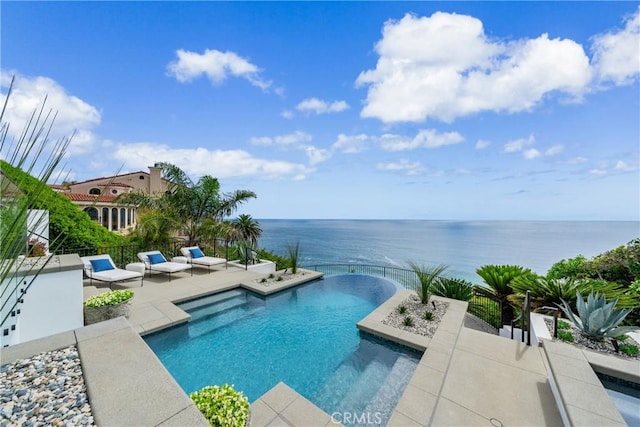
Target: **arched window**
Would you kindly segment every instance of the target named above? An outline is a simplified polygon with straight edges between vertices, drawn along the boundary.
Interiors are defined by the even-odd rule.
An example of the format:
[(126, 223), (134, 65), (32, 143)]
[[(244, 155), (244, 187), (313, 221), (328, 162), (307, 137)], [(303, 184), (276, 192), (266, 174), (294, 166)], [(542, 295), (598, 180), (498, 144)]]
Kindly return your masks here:
[(121, 208), (120, 211), (120, 228), (125, 228), (126, 226), (126, 210), (125, 208)]
[(112, 230), (117, 230), (118, 228), (119, 223), (118, 212), (119, 214), (118, 208), (112, 208), (111, 212), (112, 214)]
[(109, 208), (105, 207), (103, 208), (102, 209), (102, 224), (105, 228), (109, 228)]
[(101, 190), (98, 188), (92, 188), (89, 190), (89, 194), (94, 195), (99, 195), (101, 194)]
[(98, 221), (98, 210), (94, 207), (88, 207), (83, 210), (88, 214), (88, 215), (92, 221)]

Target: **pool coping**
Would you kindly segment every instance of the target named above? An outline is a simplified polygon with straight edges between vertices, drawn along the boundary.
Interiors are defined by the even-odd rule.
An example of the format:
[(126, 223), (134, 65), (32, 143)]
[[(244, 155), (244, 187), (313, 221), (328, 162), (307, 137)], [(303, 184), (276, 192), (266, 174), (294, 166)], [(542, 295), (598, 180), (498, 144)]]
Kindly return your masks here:
[(434, 415), (450, 362), (461, 330), (463, 326), (468, 303), (463, 301), (450, 299), (432, 295), (431, 300), (441, 301), (449, 304), (432, 338), (389, 326), (381, 322), (414, 292), (406, 290), (400, 290), (357, 324), (359, 329), (405, 346), (424, 352), (403, 394), (395, 407), (387, 424), (389, 426), (427, 426)]

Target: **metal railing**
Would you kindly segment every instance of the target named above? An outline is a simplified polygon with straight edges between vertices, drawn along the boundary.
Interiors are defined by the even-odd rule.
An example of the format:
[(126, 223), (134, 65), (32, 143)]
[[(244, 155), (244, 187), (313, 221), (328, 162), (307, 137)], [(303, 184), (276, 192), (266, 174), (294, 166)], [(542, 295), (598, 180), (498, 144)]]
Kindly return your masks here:
[(525, 343), (525, 327), (526, 329), (526, 335), (527, 337), (526, 344), (530, 346), (531, 344), (531, 309), (530, 292), (531, 291), (527, 290), (525, 298), (519, 316), (515, 318), (511, 321), (511, 338), (513, 341), (514, 335), (514, 327), (518, 321), (520, 322), (521, 336), (521, 341)]
[[(402, 285), (405, 289), (412, 290), (420, 284), (416, 273), (412, 270), (396, 267), (375, 265), (359, 264), (323, 264), (321, 265), (309, 265), (300, 267), (330, 274), (350, 273), (371, 275), (391, 279)], [(501, 322), (503, 306), (503, 302), (489, 292), (478, 286), (473, 286), (473, 296), (468, 302), (468, 312), (497, 330), (503, 326)]]
[(405, 289), (414, 290), (419, 283), (416, 273), (412, 270), (396, 267), (375, 265), (359, 264), (322, 264), (316, 265), (301, 266), (300, 268), (308, 269), (328, 274), (337, 274), (348, 273), (361, 274), (381, 277), (393, 280), (402, 285)]

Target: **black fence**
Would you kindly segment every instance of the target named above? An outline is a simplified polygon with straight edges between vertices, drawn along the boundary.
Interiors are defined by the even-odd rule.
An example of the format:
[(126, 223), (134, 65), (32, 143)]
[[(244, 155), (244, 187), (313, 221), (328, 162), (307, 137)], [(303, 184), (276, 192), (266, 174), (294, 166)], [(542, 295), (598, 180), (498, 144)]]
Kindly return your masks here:
[[(395, 267), (374, 265), (358, 264), (330, 264), (326, 265), (313, 265), (300, 267), (329, 274), (349, 273), (370, 275), (387, 278), (396, 281), (408, 290), (414, 290), (419, 283), (416, 273), (412, 270)], [(497, 330), (502, 327), (502, 311), (508, 303), (504, 303), (500, 300), (478, 286), (473, 286), (473, 297), (468, 302), (468, 312), (483, 321)]]

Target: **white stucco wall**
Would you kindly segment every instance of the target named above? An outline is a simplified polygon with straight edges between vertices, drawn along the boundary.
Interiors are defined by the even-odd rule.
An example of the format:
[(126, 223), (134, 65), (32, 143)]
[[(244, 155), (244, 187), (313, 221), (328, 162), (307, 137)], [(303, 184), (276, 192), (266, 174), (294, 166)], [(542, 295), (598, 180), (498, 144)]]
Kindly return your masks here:
[[(20, 289), (25, 287), (31, 283), (26, 293), (22, 296), (23, 302), (17, 305), (14, 310), (19, 312), (15, 318), (9, 318), (0, 328), (0, 346), (12, 345), (82, 327), (83, 323), (83, 310), (82, 305), (83, 299), (82, 262), (77, 254), (54, 256), (56, 262), (50, 261), (34, 279), (34, 272), (39, 269), (34, 268), (30, 274), (28, 270), (22, 273), (18, 272), (15, 279), (2, 283), (3, 288), (8, 285), (11, 290), (18, 284), (15, 293), (11, 292), (13, 300), (20, 296)], [(9, 329), (9, 335), (4, 335), (5, 329)], [(14, 331), (10, 328), (15, 325)]]

